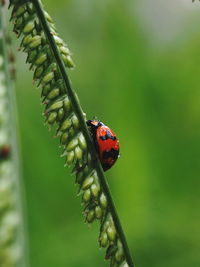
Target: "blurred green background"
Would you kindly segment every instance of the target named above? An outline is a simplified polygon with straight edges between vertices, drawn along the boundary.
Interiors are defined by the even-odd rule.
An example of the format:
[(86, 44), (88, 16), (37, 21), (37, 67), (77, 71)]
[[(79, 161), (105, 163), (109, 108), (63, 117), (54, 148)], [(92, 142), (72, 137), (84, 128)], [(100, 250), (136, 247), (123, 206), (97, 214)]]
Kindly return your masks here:
[[(84, 110), (89, 118), (96, 116), (116, 132), (121, 142), (121, 157), (113, 168), (106, 173), (136, 266), (141, 267), (159, 267), (200, 266), (200, 215), (199, 211), (200, 191), (199, 175), (200, 171), (200, 7), (199, 0), (192, 4), (190, 0), (169, 1), (149, 0), (125, 0), (121, 1), (107, 0), (96, 1), (82, 0), (44, 0), (45, 6), (54, 19), (58, 30), (73, 52), (76, 67), (70, 74), (73, 86), (78, 94)], [(29, 238), (31, 267), (53, 267), (108, 266), (108, 262), (103, 262), (104, 251), (97, 249), (98, 223), (94, 223), (90, 229), (83, 223), (82, 210), (80, 204), (81, 200), (76, 195), (77, 189), (74, 184), (74, 178), (70, 174), (69, 169), (63, 167), (64, 161), (58, 157), (61, 152), (58, 147), (58, 140), (51, 137), (55, 134), (45, 129), (42, 114), (43, 110), (39, 100), (40, 93), (32, 84), (32, 74), (24, 63), (26, 57), (21, 53), (17, 53), (17, 95), (23, 164), (24, 181)]]

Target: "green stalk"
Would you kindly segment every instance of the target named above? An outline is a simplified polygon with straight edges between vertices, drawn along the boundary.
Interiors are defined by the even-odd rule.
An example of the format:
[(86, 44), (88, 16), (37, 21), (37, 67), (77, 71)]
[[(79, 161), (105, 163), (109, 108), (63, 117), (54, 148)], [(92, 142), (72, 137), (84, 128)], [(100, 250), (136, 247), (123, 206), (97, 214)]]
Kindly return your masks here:
[[(71, 67), (71, 63), (70, 52), (66, 54), (70, 62), (63, 61), (62, 48), (67, 46), (63, 43), (57, 41), (58, 34), (51, 19), (44, 9), (40, 1), (36, 0), (28, 1), (10, 1), (14, 6), (12, 17), (16, 24), (19, 23), (13, 30), (19, 35), (24, 34), (22, 42), (22, 47), (27, 52), (30, 58), (33, 52), (29, 49), (35, 48), (36, 53), (42, 57), (44, 48), (48, 46), (46, 53), (48, 53), (47, 59), (38, 66), (38, 57), (36, 56), (29, 62), (35, 67), (34, 78), (39, 79), (39, 83), (42, 87), (42, 92), (46, 106), (47, 121), (49, 124), (58, 123), (58, 129), (57, 133), (61, 136), (61, 144), (64, 145), (64, 157), (66, 155), (68, 166), (75, 162), (76, 183), (78, 183), (83, 194), (83, 202), (85, 206), (86, 221), (90, 223), (95, 219), (100, 219), (101, 228), (99, 241), (101, 247), (107, 247), (106, 258), (111, 259), (111, 266), (118, 266), (123, 263), (127, 263), (130, 267), (134, 266), (126, 240), (112, 197), (93, 143), (87, 127), (85, 117), (78, 100), (77, 96), (72, 88), (66, 71), (66, 67)], [(72, 109), (65, 112), (61, 120), (58, 113), (63, 109), (64, 105), (60, 107), (63, 97), (68, 97)], [(54, 67), (47, 72), (43, 71), (47, 66), (55, 63)], [(58, 80), (62, 81), (62, 86), (57, 88)], [(80, 135), (83, 136), (83, 143), (80, 142)], [(19, 11), (19, 7), (23, 7), (25, 11)], [(76, 124), (71, 120), (71, 118), (76, 118)], [(55, 110), (59, 106), (59, 112)], [(52, 105), (54, 107), (54, 111), (48, 112), (53, 109)], [(30, 13), (30, 19), (27, 17)], [(71, 126), (64, 126), (73, 124)], [(38, 39), (38, 43), (35, 43)]]
[(0, 265), (8, 267), (28, 267), (27, 252), (26, 234), (25, 232), (23, 212), (22, 201), (22, 184), (20, 179), (21, 177), (17, 136), (16, 111), (16, 106), (13, 81), (11, 75), (10, 68), (14, 68), (9, 61), (8, 54), (8, 45), (7, 41), (8, 37), (6, 32), (5, 9), (1, 3), (0, 5), (0, 30), (1, 34), (0, 41), (0, 57), (2, 61), (0, 65), (0, 72), (1, 76), (0, 87), (1, 93), (0, 98), (1, 106), (4, 107), (0, 114), (0, 135), (5, 137), (0, 142), (0, 186), (1, 195), (0, 222)]
[(91, 155), (94, 160), (94, 166), (97, 170), (98, 176), (108, 201), (108, 205), (115, 224), (116, 229), (122, 242), (124, 249), (127, 262), (130, 267), (134, 266), (125, 236), (123, 229), (120, 222), (114, 202), (112, 198), (110, 190), (99, 160), (96, 153), (91, 137), (89, 133), (81, 107), (74, 92), (72, 89), (67, 73), (66, 69), (61, 58), (57, 47), (54, 39), (52, 35), (48, 24), (45, 17), (42, 6), (39, 0), (32, 1), (35, 6), (38, 16), (41, 21), (42, 25), (50, 44), (57, 63), (59, 67), (61, 73), (66, 85), (67, 93), (76, 112), (77, 116), (80, 121), (82, 131), (83, 131), (90, 148)]

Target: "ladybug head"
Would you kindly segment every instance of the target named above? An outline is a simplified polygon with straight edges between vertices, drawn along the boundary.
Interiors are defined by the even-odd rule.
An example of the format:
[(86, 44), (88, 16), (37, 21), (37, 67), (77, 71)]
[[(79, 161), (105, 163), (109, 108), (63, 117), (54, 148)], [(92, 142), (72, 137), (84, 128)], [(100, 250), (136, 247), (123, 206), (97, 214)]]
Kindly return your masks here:
[(91, 127), (98, 128), (98, 127), (103, 125), (103, 123), (98, 120), (88, 120), (87, 123), (87, 125)]

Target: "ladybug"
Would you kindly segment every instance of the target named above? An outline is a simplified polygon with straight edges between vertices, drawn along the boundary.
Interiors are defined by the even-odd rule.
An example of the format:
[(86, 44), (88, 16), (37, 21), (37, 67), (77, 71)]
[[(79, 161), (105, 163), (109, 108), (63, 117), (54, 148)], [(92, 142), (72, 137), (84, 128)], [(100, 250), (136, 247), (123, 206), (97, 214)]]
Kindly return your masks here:
[(98, 120), (89, 120), (88, 119), (87, 124), (89, 127), (95, 146), (97, 152), (103, 169), (105, 171), (111, 168), (119, 157), (119, 141), (117, 138), (115, 133), (108, 127)]

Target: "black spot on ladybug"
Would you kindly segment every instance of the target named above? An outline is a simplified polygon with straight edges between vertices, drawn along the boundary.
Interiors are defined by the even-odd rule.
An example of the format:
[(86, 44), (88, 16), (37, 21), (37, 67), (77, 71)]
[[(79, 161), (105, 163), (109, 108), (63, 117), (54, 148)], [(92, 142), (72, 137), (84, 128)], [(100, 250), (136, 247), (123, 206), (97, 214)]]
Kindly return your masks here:
[(106, 133), (106, 135), (100, 137), (100, 139), (104, 141), (108, 139), (116, 140), (117, 138), (114, 136), (107, 130)]
[(102, 166), (104, 171), (105, 171), (111, 168), (111, 165), (107, 163), (103, 163)]
[(102, 159), (107, 159), (112, 158), (113, 159), (117, 159), (119, 154), (119, 151), (112, 148), (111, 150), (107, 151), (107, 150), (103, 152), (102, 157), (104, 158)]

